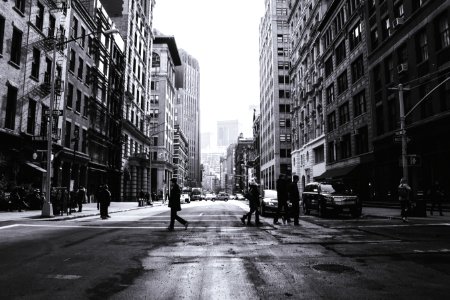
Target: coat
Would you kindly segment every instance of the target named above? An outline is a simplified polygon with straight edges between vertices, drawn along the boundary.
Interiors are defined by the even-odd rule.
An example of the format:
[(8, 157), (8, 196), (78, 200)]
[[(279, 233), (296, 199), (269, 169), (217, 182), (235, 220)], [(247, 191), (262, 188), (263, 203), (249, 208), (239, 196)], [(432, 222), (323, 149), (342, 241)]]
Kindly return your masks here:
[(178, 184), (174, 183), (172, 186), (170, 193), (168, 206), (172, 208), (173, 209), (177, 209), (175, 210), (179, 211), (181, 210), (181, 206), (180, 202), (181, 192), (180, 188)]
[(300, 196), (297, 184), (296, 182), (291, 182), (289, 185), (289, 200), (294, 204), (298, 204), (300, 200)]
[(282, 180), (281, 178), (277, 180), (276, 185), (277, 194), (277, 198), (280, 203), (285, 202), (287, 202), (288, 198), (288, 187), (287, 183), (283, 178)]
[(257, 186), (250, 186), (250, 187), (249, 191), (245, 194), (245, 197), (249, 200), (249, 204), (250, 208), (258, 208), (260, 203), (259, 198), (259, 192)]

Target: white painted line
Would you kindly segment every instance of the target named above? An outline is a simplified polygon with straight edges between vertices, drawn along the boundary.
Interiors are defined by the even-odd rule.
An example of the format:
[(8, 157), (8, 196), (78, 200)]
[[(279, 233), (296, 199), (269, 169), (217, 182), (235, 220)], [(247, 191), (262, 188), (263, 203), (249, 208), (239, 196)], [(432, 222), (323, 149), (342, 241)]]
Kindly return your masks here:
[(7, 229), (22, 226), (19, 224), (12, 224), (14, 225), (10, 225), (2, 226), (1, 225), (0, 230), (5, 229)]
[(52, 279), (69, 280), (75, 280), (81, 278), (81, 276), (77, 275), (65, 275), (58, 274), (54, 275), (49, 275), (46, 277)]
[(435, 226), (450, 226), (450, 223), (439, 223), (423, 224), (419, 224), (404, 223), (400, 224), (393, 224), (367, 225), (354, 226), (353, 229), (354, 227), (359, 228), (371, 228), (390, 227), (416, 227)]
[[(27, 227), (55, 228), (78, 228), (101, 229), (162, 229), (167, 230), (167, 226), (95, 226), (73, 225), (60, 225), (32, 224), (18, 224), (18, 226)], [(249, 229), (249, 227), (232, 227), (214, 226), (194, 226), (190, 221), (188, 229), (217, 229), (232, 230), (236, 230)], [(175, 229), (179, 228), (184, 230), (184, 227), (175, 227)], [(257, 227), (250, 227), (251, 228), (259, 228)]]

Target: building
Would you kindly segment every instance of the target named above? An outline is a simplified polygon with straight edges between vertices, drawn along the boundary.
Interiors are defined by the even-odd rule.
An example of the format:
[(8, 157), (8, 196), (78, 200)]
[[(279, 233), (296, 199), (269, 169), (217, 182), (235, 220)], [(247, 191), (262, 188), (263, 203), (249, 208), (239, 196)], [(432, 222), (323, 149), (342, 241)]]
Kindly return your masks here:
[(122, 189), (121, 198), (130, 201), (135, 201), (139, 191), (151, 192), (154, 188), (150, 186), (151, 178), (151, 160), (150, 153), (152, 135), (161, 128), (151, 121), (150, 105), (159, 99), (152, 98), (150, 78), (151, 68), (153, 32), (152, 27), (153, 13), (155, 4), (154, 0), (131, 1), (127, 0), (115, 1), (105, 1), (103, 6), (116, 24), (125, 40), (126, 65), (125, 70), (125, 99), (123, 103), (123, 119), (122, 132), (123, 136), (122, 157), (122, 174), (121, 183)]
[(150, 103), (150, 127), (155, 130), (151, 134), (151, 151), (152, 155), (151, 166), (151, 183), (152, 191), (163, 197), (168, 193), (169, 185), (170, 180), (174, 171), (173, 157), (174, 151), (174, 111), (176, 100), (175, 73), (175, 67), (181, 65), (181, 61), (176, 43), (175, 38), (171, 36), (166, 36), (156, 33), (153, 43), (151, 83), (151, 98), (156, 100)]
[(65, 40), (64, 24), (67, 11), (67, 6), (58, 1), (37, 2), (33, 1), (2, 1), (0, 5), (0, 67), (2, 71), (0, 78), (0, 138), (2, 142), (0, 146), (0, 191), (10, 191), (18, 186), (28, 189), (34, 188), (45, 189), (47, 176), (46, 166), (47, 162), (47, 136), (51, 86), (50, 75), (53, 64), (58, 62), (57, 74), (55, 78), (55, 92), (57, 96), (53, 110), (57, 111), (57, 115), (53, 114), (53, 153), (57, 154), (57, 147), (60, 143), (61, 123), (59, 113), (62, 109), (63, 93), (61, 83), (62, 66), (60, 62), (64, 54), (64, 49), (60, 47), (55, 54), (56, 62), (53, 61), (53, 50), (55, 43)]
[(217, 124), (217, 146), (225, 149), (231, 144), (235, 142), (239, 134), (239, 127), (238, 120), (229, 120), (225, 121), (218, 121)]
[(414, 192), (427, 190), (434, 181), (440, 181), (446, 193), (450, 192), (448, 188), (450, 175), (450, 146), (448, 137), (450, 133), (450, 84), (449, 80), (450, 56), (450, 2), (445, 0), (421, 1), (368, 1), (363, 11), (367, 17), (365, 22), (368, 48), (368, 57), (370, 80), (370, 100), (367, 105), (372, 111), (374, 125), (372, 129), (375, 161), (374, 173), (375, 198), (385, 200), (389, 194), (395, 195), (398, 183), (403, 174), (399, 161), (401, 153), (401, 145), (398, 141), (400, 113), (398, 86), (402, 84), (405, 89), (403, 94), (406, 118), (406, 134), (409, 141), (407, 145), (407, 153), (410, 157), (408, 171), (409, 182)]
[(184, 50), (180, 49), (179, 52), (182, 64), (176, 67), (176, 77), (177, 99), (175, 106), (175, 124), (179, 125), (181, 130), (186, 137), (188, 144), (188, 162), (186, 176), (186, 185), (192, 187), (201, 187), (201, 171), (200, 164), (201, 160), (200, 127), (200, 71), (198, 61)]
[(250, 179), (251, 170), (254, 166), (250, 163), (253, 162), (253, 158), (252, 154), (254, 149), (254, 143), (253, 138), (244, 138), (242, 133), (237, 140), (234, 149), (233, 174), (234, 176), (232, 193), (242, 193), (242, 191), (248, 190), (248, 183)]
[(253, 161), (249, 161), (253, 167), (254, 172), (253, 176), (258, 183), (262, 182), (261, 181), (260, 174), (261, 174), (260, 169), (260, 155), (261, 151), (260, 144), (260, 115), (256, 115), (256, 110), (254, 111), (253, 120), (253, 150), (254, 156)]
[(290, 153), (292, 161), (292, 173), (300, 177), (300, 193), (306, 184), (313, 181), (315, 177), (325, 172), (325, 122), (324, 113), (325, 101), (323, 83), (323, 64), (321, 60), (324, 51), (321, 41), (321, 35), (318, 27), (326, 12), (328, 1), (297, 1), (290, 1), (290, 8), (288, 20), (290, 27), (290, 38), (292, 46), (290, 60), (290, 76), (292, 104), (292, 153)]
[(291, 93), (289, 74), (289, 27), (287, 22), (288, 18), (288, 1), (265, 0), (266, 12), (260, 23), (260, 51), (259, 55), (260, 63), (260, 111), (261, 117), (260, 121), (261, 127), (260, 135), (261, 151), (260, 159), (261, 169), (261, 184), (264, 189), (276, 189), (275, 182), (280, 173), (291, 175)]
[(173, 162), (174, 166), (173, 177), (177, 179), (177, 183), (182, 187), (187, 186), (185, 180), (189, 176), (187, 175), (188, 165), (189, 149), (188, 145), (189, 145), (187, 140), (179, 126), (180, 125), (175, 125), (174, 142), (174, 149)]

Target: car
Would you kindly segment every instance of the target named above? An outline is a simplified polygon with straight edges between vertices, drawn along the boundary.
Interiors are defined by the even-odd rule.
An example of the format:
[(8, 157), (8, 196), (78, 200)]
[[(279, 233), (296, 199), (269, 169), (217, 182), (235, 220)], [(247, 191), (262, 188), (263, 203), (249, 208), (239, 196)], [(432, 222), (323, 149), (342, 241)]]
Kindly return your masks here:
[(216, 199), (216, 195), (212, 193), (208, 193), (205, 195), (205, 199), (206, 201), (209, 200), (215, 201)]
[(235, 198), (237, 200), (245, 200), (245, 196), (244, 198), (243, 194), (239, 193), (236, 193)]
[(192, 188), (192, 190), (190, 196), (191, 201), (200, 200), (198, 201), (202, 200), (202, 193), (200, 188)]
[(350, 187), (342, 183), (332, 182), (313, 182), (306, 185), (302, 194), (302, 207), (305, 215), (309, 215), (311, 210), (317, 210), (319, 217), (325, 217), (331, 213), (337, 214), (343, 212), (350, 212), (353, 217), (358, 217), (361, 215), (362, 205), (360, 198), (353, 191)]
[(183, 203), (190, 203), (190, 197), (188, 193), (182, 193), (180, 197), (180, 202)]
[[(264, 189), (261, 196), (260, 211), (261, 216), (266, 216), (269, 214), (274, 214), (276, 213), (278, 208), (278, 204), (277, 191), (275, 190), (266, 189), (265, 191)], [(292, 204), (288, 201), (288, 210), (292, 208)]]
[(228, 201), (229, 199), (229, 195), (227, 193), (223, 192), (219, 192), (219, 193), (216, 198), (217, 200), (221, 200)]

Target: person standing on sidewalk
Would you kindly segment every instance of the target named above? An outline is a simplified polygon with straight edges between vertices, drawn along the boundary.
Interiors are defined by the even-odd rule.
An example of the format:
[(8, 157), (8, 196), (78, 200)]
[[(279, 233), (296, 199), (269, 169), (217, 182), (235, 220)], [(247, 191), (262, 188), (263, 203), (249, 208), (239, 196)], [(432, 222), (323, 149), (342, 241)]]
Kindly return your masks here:
[(245, 198), (249, 199), (249, 203), (250, 211), (241, 218), (241, 222), (245, 225), (247, 219), (247, 225), (251, 226), (252, 225), (251, 221), (251, 217), (254, 212), (255, 214), (255, 224), (258, 226), (263, 224), (259, 221), (259, 213), (258, 209), (259, 205), (259, 197), (258, 184), (253, 179), (249, 184), (249, 191), (245, 194)]
[(78, 196), (77, 200), (78, 208), (78, 212), (82, 212), (83, 203), (86, 202), (87, 197), (86, 193), (86, 189), (82, 186), (81, 185), (78, 191)]
[(111, 196), (107, 183), (101, 187), (99, 192), (98, 195), (98, 199), (100, 211), (100, 215), (101, 219), (105, 219), (110, 218), (109, 214), (108, 213), (108, 208), (110, 204)]
[(295, 226), (299, 226), (299, 219), (300, 209), (299, 204), (300, 200), (300, 196), (298, 188), (299, 175), (295, 175), (293, 176), (293, 180), (289, 185), (289, 199), (292, 204), (292, 212), (294, 220), (294, 224)]
[(284, 174), (280, 174), (278, 179), (276, 183), (277, 196), (278, 204), (277, 211), (273, 221), (274, 224), (279, 225), (278, 219), (281, 217), (284, 225), (286, 222), (290, 223), (291, 221), (289, 217), (288, 204), (288, 185)]
[(435, 181), (429, 192), (431, 203), (430, 215), (433, 215), (433, 211), (436, 205), (439, 211), (440, 216), (443, 216), (442, 207), (442, 202), (444, 195), (444, 194), (440, 185), (438, 181)]
[(398, 195), (401, 206), (401, 215), (403, 222), (408, 222), (408, 213), (410, 205), (410, 199), (411, 187), (407, 184), (407, 180), (403, 177), (400, 181), (400, 185), (398, 187)]
[(177, 211), (181, 211), (181, 205), (180, 200), (181, 194), (181, 190), (177, 182), (176, 178), (172, 178), (171, 180), (172, 184), (169, 200), (168, 206), (171, 208), (171, 215), (170, 224), (168, 228), (169, 232), (174, 230), (174, 224), (175, 220), (176, 220), (182, 224), (185, 228), (185, 231), (188, 227), (188, 223), (189, 224), (186, 220), (177, 215)]

